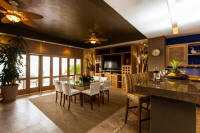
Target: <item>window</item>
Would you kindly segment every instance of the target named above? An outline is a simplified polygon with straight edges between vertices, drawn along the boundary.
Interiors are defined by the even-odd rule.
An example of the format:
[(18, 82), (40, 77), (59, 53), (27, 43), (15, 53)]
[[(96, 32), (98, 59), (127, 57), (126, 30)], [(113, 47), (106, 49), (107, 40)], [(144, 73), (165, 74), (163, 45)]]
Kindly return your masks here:
[(53, 85), (55, 81), (60, 79), (58, 78), (60, 77), (53, 77)]
[(70, 75), (74, 75), (74, 59), (72, 57), (70, 60)]
[(49, 86), (50, 84), (50, 78), (43, 78), (43, 86)]
[(38, 77), (39, 73), (38, 75), (39, 71), (39, 56), (33, 55), (31, 55), (30, 58), (30, 77)]
[(19, 80), (21, 81), (16, 81), (17, 84), (19, 84), (18, 90), (26, 89), (26, 80)]
[(67, 58), (62, 58), (62, 75), (67, 75)]
[(53, 57), (53, 76), (59, 76), (59, 57)]
[(3, 68), (3, 64), (1, 64), (0, 67), (0, 74), (2, 72)]
[(80, 74), (81, 72), (81, 59), (76, 59), (76, 74)]
[(21, 63), (22, 61), (22, 65), (19, 65), (19, 69), (21, 70), (20, 77), (21, 78), (25, 78), (26, 76), (26, 55), (23, 54), (22, 56)]
[(30, 82), (30, 88), (34, 88), (38, 87), (38, 79), (31, 79)]
[(43, 56), (43, 77), (49, 77), (50, 75), (50, 57), (46, 56)]

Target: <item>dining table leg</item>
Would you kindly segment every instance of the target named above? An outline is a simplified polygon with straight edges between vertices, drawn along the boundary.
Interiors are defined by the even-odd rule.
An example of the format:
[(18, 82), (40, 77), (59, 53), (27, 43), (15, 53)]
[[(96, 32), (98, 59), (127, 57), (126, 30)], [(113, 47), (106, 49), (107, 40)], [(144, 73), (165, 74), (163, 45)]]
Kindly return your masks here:
[(82, 108), (83, 106), (83, 95), (84, 94), (80, 93), (80, 102)]

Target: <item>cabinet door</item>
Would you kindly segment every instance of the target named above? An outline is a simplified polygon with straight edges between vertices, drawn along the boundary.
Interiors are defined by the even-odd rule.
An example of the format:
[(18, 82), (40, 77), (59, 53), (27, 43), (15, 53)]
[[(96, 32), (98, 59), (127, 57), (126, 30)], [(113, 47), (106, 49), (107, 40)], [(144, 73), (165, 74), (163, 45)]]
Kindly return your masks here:
[(182, 62), (181, 66), (186, 66), (187, 64), (187, 52), (188, 54), (187, 48), (187, 44), (176, 44), (178, 45), (173, 45), (167, 46), (167, 57), (166, 55), (167, 59), (166, 58), (167, 63), (166, 61), (167, 66), (171, 66), (170, 62), (173, 60), (179, 61)]

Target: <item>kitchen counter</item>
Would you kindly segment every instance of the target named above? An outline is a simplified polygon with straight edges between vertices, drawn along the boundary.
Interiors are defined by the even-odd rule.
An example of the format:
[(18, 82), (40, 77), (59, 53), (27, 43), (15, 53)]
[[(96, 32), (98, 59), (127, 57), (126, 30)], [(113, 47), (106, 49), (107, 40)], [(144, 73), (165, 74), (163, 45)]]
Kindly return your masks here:
[(170, 80), (167, 79), (162, 82), (158, 83), (154, 83), (153, 81), (146, 81), (139, 83), (135, 86), (135, 93), (145, 94), (146, 95), (150, 95), (151, 97), (151, 112), (150, 133), (196, 133), (196, 104), (200, 104), (200, 82), (193, 82), (189, 80), (174, 80), (176, 79)]
[(144, 94), (149, 95), (158, 96), (166, 98), (178, 100), (191, 103), (200, 104), (200, 82), (195, 82), (188, 80), (176, 80), (172, 79), (168, 80), (168, 79), (162, 82), (158, 83), (154, 83), (153, 81), (148, 81), (137, 84), (135, 92)]

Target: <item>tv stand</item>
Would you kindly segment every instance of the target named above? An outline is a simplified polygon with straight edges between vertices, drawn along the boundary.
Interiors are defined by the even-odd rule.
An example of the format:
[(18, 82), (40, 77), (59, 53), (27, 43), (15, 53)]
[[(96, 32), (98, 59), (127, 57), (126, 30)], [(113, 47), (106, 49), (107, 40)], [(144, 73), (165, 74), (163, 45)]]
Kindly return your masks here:
[[(137, 49), (136, 46), (132, 45), (126, 45), (124, 46), (120, 46), (105, 48), (96, 48), (95, 51), (95, 75), (98, 76), (103, 76), (108, 77), (108, 80), (111, 80), (111, 88), (116, 88), (125, 89), (124, 78), (124, 74), (132, 74), (136, 69), (135, 67), (136, 59), (135, 55), (131, 54), (132, 53), (137, 53)], [(103, 66), (103, 60), (104, 56), (109, 56), (107, 55), (112, 56), (117, 56), (115, 55), (121, 56), (121, 68), (120, 70), (112, 69), (107, 69), (105, 70)]]

